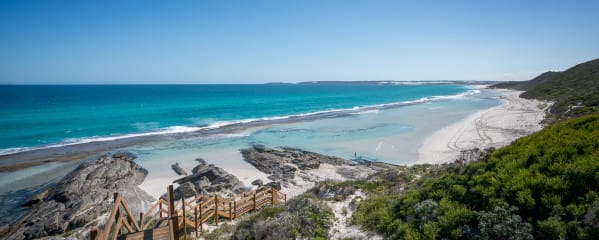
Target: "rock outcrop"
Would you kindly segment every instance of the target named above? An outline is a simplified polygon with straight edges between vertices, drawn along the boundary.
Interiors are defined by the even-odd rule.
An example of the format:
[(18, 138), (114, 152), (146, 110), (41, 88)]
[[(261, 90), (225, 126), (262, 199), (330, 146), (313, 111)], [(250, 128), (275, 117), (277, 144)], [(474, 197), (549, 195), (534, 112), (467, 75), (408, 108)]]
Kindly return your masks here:
[(54, 189), (53, 187), (50, 187), (38, 193), (33, 195), (34, 196), (28, 197), (30, 198), (21, 205), (24, 207), (30, 207), (44, 201)]
[(257, 179), (251, 182), (251, 184), (255, 186), (259, 186), (257, 187), (263, 186), (263, 181), (259, 179)]
[[(314, 184), (328, 179), (343, 180), (351, 180), (364, 179), (369, 175), (378, 171), (396, 167), (395, 165), (385, 163), (368, 161), (362, 159), (358, 161), (351, 161), (336, 157), (324, 155), (295, 148), (285, 147), (275, 148), (269, 148), (260, 144), (256, 144), (249, 148), (240, 150), (244, 160), (263, 172), (270, 175), (266, 177), (272, 181), (263, 185), (272, 187), (279, 190), (293, 186), (305, 186), (306, 182)], [(322, 170), (316, 171), (326, 165), (327, 173), (323, 174)]]
[(268, 174), (280, 174), (292, 177), (294, 172), (297, 170), (296, 167), (301, 170), (318, 169), (322, 163), (325, 163), (335, 165), (356, 165), (356, 162), (346, 160), (341, 158), (329, 156), (302, 150), (297, 148), (283, 147), (279, 150), (268, 148), (260, 144), (255, 144), (250, 148), (241, 150), (241, 153), (246, 161), (251, 164), (259, 170)]
[[(243, 192), (248, 190), (238, 178), (219, 167), (212, 164), (207, 164), (200, 162), (201, 163), (192, 170), (192, 174), (174, 181), (174, 183), (178, 183), (179, 185), (174, 191), (175, 199), (179, 199), (182, 197), (190, 197), (199, 194), (203, 194), (207, 195), (212, 194), (229, 195)], [(162, 198), (166, 198), (166, 194), (160, 197)]]
[[(84, 162), (60, 181), (46, 191), (27, 202), (31, 209), (29, 213), (10, 227), (4, 236), (0, 236), (3, 239), (32, 239), (61, 234), (66, 232), (80, 230), (84, 227), (88, 228), (99, 224), (98, 218), (111, 210), (114, 192), (121, 192), (133, 212), (140, 212), (155, 200), (137, 186), (144, 181), (148, 172), (133, 161), (135, 155), (124, 152), (111, 155), (104, 155), (96, 160)], [(70, 237), (76, 239), (82, 237), (75, 234)]]
[(357, 163), (339, 158), (319, 154), (295, 148), (283, 147), (280, 150), (268, 148), (260, 144), (255, 144), (250, 148), (241, 150), (241, 153), (246, 161), (264, 173), (271, 174), (271, 179), (275, 181), (279, 179), (293, 179), (298, 169), (303, 170), (318, 169), (322, 163), (325, 163), (335, 165), (356, 165)]
[(172, 165), (171, 166), (171, 167), (176, 174), (179, 175), (188, 175), (188, 173), (178, 164), (180, 163), (176, 163)]

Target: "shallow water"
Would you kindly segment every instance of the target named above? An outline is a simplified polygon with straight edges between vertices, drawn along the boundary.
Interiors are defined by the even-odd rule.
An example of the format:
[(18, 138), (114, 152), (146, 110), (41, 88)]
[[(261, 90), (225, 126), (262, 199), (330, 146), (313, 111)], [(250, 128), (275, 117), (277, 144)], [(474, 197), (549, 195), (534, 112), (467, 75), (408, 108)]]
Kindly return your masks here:
[[(153, 142), (126, 148), (138, 155), (137, 162), (150, 171), (142, 188), (155, 196), (161, 195), (169, 183), (178, 177), (171, 169), (170, 165), (178, 161), (188, 173), (196, 165), (195, 158), (200, 157), (223, 168), (236, 175), (247, 184), (257, 178), (262, 178), (266, 176), (256, 170), (242, 159), (239, 150), (257, 142), (271, 147), (282, 146), (289, 146), (349, 159), (356, 157), (376, 161), (382, 161), (397, 164), (409, 164), (417, 159), (419, 145), (432, 133), (464, 118), (472, 113), (498, 105), (500, 101), (494, 97), (501, 94), (497, 91), (483, 89), (477, 94), (446, 98), (442, 98), (418, 104), (408, 105), (395, 108), (357, 112), (340, 117), (285, 123), (279, 123), (246, 129), (241, 132), (184, 138), (175, 141)], [(16, 213), (23, 213), (22, 209), (16, 207), (19, 203), (46, 183), (55, 181), (75, 166), (59, 165), (65, 163), (52, 163), (11, 173), (0, 173), (0, 199), (7, 200), (7, 194), (22, 196), (11, 202), (4, 202), (0, 210), (0, 222), (6, 222), (15, 219)]]
[(458, 94), (467, 90), (464, 85), (449, 84), (437, 85), (388, 85), (366, 84), (328, 84), (310, 85), (288, 84), (263, 84), (245, 85), (233, 84), (231, 85), (60, 85), (40, 86), (0, 85), (0, 129), (4, 132), (0, 136), (0, 153), (20, 152), (27, 149), (87, 142), (97, 140), (112, 140), (120, 138), (151, 133), (163, 134), (193, 131), (203, 127), (217, 127), (227, 123), (237, 122), (251, 119), (278, 118), (310, 113), (416, 100), (436, 96), (446, 96)]

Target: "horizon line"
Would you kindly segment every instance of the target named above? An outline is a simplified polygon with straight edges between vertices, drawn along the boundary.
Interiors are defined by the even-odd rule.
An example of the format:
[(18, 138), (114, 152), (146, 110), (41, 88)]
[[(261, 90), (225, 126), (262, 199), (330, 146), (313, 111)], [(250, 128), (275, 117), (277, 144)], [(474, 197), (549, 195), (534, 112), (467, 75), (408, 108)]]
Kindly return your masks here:
[(324, 83), (366, 83), (370, 82), (374, 83), (389, 82), (424, 82), (422, 83), (431, 82), (498, 82), (508, 82), (527, 81), (525, 80), (504, 81), (498, 80), (322, 80), (320, 81), (313, 81), (291, 82), (269, 82), (247, 83), (233, 83), (229, 82), (223, 83), (191, 83), (177, 82), (173, 83), (163, 82), (136, 82), (120, 83), (116, 82), (110, 83), (67, 83), (69, 82), (61, 83), (1, 83), (0, 81), (0, 86), (14, 85), (32, 85), (30, 86), (39, 85), (247, 85), (284, 84), (301, 84)]

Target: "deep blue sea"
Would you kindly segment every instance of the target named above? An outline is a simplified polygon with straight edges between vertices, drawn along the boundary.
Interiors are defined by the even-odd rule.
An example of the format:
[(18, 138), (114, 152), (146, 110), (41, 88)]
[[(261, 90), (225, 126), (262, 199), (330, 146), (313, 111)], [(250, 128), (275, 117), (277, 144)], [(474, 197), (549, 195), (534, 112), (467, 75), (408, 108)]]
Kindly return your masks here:
[(45, 147), (89, 141), (106, 140), (131, 136), (138, 134), (163, 134), (197, 130), (203, 127), (217, 127), (231, 122), (290, 116), (345, 109), (358, 109), (362, 107), (384, 104), (415, 101), (432, 98), (436, 96), (450, 96), (460, 94), (469, 90), (467, 86), (446, 84), (440, 85), (312, 84), (255, 84), (253, 85), (2, 85), (0, 89), (0, 154), (27, 150), (32, 148)]

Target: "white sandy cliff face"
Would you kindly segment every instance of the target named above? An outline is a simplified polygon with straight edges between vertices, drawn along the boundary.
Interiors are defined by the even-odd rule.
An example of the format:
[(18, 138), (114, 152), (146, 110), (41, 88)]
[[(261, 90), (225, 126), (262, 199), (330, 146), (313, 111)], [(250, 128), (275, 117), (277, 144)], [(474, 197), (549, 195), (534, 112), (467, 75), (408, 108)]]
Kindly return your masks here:
[(545, 111), (551, 104), (541, 101), (524, 99), (519, 97), (522, 91), (504, 90), (505, 94), (501, 96), (502, 104), (495, 107), (477, 112), (458, 122), (442, 129), (436, 132), (425, 140), (419, 149), (419, 156), (417, 160), (414, 164), (439, 163), (452, 162), (460, 153), (460, 151), (476, 148), (483, 149), (491, 147), (499, 148), (507, 145), (519, 138), (533, 133), (542, 129), (542, 121), (545, 115)]

